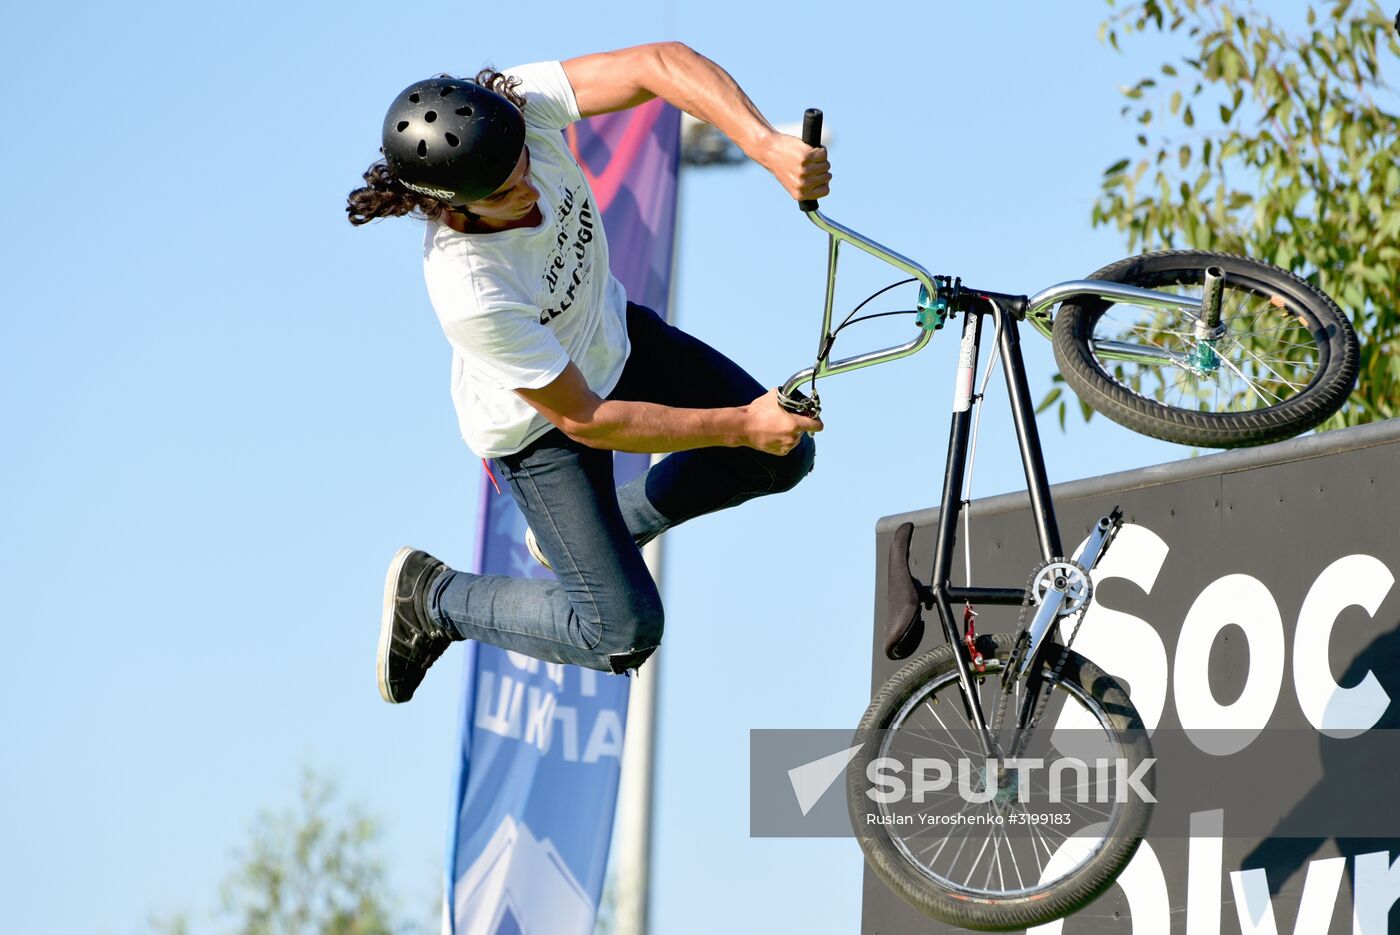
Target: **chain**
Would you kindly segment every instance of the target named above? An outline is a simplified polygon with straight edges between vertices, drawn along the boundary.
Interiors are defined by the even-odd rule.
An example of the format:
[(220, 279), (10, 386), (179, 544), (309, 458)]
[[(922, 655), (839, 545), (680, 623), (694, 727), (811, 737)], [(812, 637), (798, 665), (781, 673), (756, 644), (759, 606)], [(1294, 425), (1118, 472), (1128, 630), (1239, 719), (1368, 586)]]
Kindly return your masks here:
[(1036, 566), (1032, 570), (1025, 586), (1016, 628), (1017, 640), (1007, 661), (1007, 668), (1003, 674), (1003, 685), (997, 710), (994, 715), (992, 729), (994, 735), (998, 733), (1005, 718), (1006, 711), (1012, 692), (1008, 677), (1018, 666), (1021, 653), (1025, 650), (1027, 627), (1027, 613), (1033, 601), (1033, 584), (1042, 566)]

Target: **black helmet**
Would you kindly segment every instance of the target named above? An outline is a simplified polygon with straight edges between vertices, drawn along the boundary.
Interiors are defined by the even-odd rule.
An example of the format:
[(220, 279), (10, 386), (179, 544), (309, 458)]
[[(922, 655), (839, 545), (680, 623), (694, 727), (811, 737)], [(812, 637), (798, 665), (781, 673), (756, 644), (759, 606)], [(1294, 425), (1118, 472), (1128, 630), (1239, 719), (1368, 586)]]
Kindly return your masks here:
[(522, 112), (503, 96), (467, 79), (431, 78), (409, 86), (392, 102), (382, 126), (383, 153), (389, 169), (407, 188), (459, 206), (486, 197), (498, 189), (512, 174), (521, 154), (525, 132)]

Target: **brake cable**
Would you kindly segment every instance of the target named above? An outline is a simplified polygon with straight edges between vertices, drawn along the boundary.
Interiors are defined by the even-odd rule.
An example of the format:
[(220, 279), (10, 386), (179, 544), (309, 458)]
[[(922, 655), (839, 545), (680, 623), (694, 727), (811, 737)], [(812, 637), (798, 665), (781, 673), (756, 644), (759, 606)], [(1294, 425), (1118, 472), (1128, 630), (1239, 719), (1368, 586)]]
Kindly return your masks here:
[(821, 364), (827, 359), (832, 349), (836, 335), (849, 325), (878, 318), (898, 315), (917, 314), (917, 309), (901, 310), (877, 313), (855, 318), (857, 312), (879, 296), (897, 287), (916, 282), (916, 278), (910, 277), (890, 284), (877, 290), (856, 305), (841, 323), (823, 338), (814, 366), (809, 386), (811, 396), (816, 399), (816, 390), (815, 386), (816, 376)]

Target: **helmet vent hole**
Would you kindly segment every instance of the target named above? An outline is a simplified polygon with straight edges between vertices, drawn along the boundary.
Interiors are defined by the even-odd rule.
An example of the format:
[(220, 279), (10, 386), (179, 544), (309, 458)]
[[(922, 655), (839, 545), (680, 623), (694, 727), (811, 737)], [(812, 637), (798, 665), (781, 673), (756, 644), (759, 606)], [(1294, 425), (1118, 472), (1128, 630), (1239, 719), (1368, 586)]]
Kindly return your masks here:
[(420, 141), (417, 147), (417, 152), (420, 157), (426, 157), (428, 148), (425, 140), (420, 140)]
[(451, 133), (446, 133), (446, 140), (450, 146), (455, 147), (459, 145), (460, 141), (458, 137)]
[(440, 89), (440, 96), (443, 97), (449, 96), (456, 89), (450, 86), (445, 86)]
[(401, 133), (408, 128), (409, 122), (405, 120), (397, 123), (396, 127), (397, 131)]
[(431, 110), (424, 113), (424, 118), (426, 122), (431, 123), (435, 121), (437, 117), (436, 112)]
[(420, 98), (419, 94), (415, 92), (408, 97), (410, 101), (415, 104), (420, 102)]
[(456, 109), (455, 113), (459, 116), (468, 117), (472, 116), (472, 108), (469, 106), (464, 106)]

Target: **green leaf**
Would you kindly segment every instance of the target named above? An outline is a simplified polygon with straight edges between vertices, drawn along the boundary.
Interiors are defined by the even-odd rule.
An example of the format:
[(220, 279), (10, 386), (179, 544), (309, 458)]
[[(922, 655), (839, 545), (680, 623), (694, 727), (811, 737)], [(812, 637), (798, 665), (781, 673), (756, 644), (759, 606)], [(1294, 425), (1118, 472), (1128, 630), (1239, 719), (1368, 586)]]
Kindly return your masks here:
[(1063, 387), (1055, 387), (1045, 396), (1035, 409), (1035, 413), (1039, 414), (1043, 412), (1060, 399), (1063, 393)]
[(1222, 51), (1222, 69), (1224, 77), (1227, 83), (1233, 85), (1239, 78), (1242, 66), (1242, 59), (1238, 52), (1233, 45), (1226, 45)]
[[(1400, 415), (1400, 116), (1393, 90), (1378, 77), (1381, 47), (1400, 58), (1393, 17), (1373, 0), (1358, 5), (1346, 0), (1304, 4), (1309, 26), (1300, 36), (1277, 27), (1270, 19), (1273, 5), (1212, 3), (1195, 0), (1116, 0), (1132, 34), (1169, 21), (1167, 63), (1131, 87), (1142, 98), (1158, 77), (1177, 78), (1182, 65), (1197, 73), (1163, 97), (1170, 114), (1192, 130), (1205, 82), (1214, 85), (1205, 100), (1217, 105), (1221, 122), (1219, 131), (1159, 142), (1149, 140), (1150, 111), (1129, 133), (1137, 138), (1142, 158), (1131, 180), (1123, 167), (1109, 177), (1092, 213), (1096, 224), (1113, 223), (1133, 251), (1181, 244), (1247, 254), (1276, 262), (1322, 285), (1353, 317), (1363, 348), (1362, 375), (1348, 409), (1326, 421), (1325, 429)], [(1154, 162), (1158, 166), (1150, 185), (1144, 175)], [(1051, 404), (1065, 409), (1068, 393)], [(1166, 157), (1179, 164), (1167, 172)], [(1129, 104), (1137, 117), (1143, 104)]]

